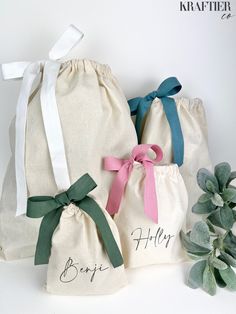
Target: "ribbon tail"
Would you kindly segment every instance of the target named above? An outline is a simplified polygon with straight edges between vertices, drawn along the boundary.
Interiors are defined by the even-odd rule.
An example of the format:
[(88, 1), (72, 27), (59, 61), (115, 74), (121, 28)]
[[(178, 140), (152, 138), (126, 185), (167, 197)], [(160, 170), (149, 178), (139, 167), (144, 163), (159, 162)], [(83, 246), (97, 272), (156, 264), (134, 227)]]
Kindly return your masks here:
[(157, 199), (155, 182), (154, 169), (153, 164), (149, 163), (144, 163), (146, 175), (145, 177), (144, 188), (144, 208), (146, 215), (150, 218), (156, 223), (158, 223), (158, 206)]
[(68, 54), (73, 47), (81, 41), (84, 35), (79, 29), (72, 24), (66, 29), (66, 30), (60, 37), (51, 49), (49, 53), (49, 58), (53, 60), (57, 60), (60, 59)]
[(175, 100), (171, 98), (167, 97), (163, 97), (162, 100), (163, 107), (169, 124), (170, 125), (172, 141), (173, 149), (174, 162), (180, 167), (183, 163), (184, 159), (184, 140), (180, 122), (176, 106)]
[(65, 151), (64, 142), (61, 123), (57, 105), (55, 91), (57, 78), (59, 71), (60, 67), (60, 63), (53, 61), (48, 61), (45, 63), (43, 80), (40, 97), (43, 120), (46, 135), (50, 156), (54, 176), (57, 187), (59, 191), (68, 189), (70, 186), (70, 180)]
[(138, 107), (140, 102), (143, 99), (140, 97), (137, 97), (133, 98), (129, 100), (128, 99), (128, 104), (130, 108), (131, 114), (131, 116), (133, 116), (137, 114)]
[(37, 62), (33, 64), (29, 65), (25, 71), (16, 109), (16, 113), (15, 132), (16, 136), (15, 141), (15, 168), (16, 176), (17, 204), (16, 215), (25, 214), (27, 205), (27, 193), (28, 195), (27, 186), (25, 168), (25, 135), (26, 129), (27, 111), (28, 103), (33, 83), (40, 71), (40, 66)]
[(130, 171), (129, 165), (125, 165), (120, 168), (113, 182), (110, 190), (106, 207), (106, 210), (112, 215), (118, 212), (123, 194), (129, 177)]
[(101, 209), (95, 201), (91, 198), (87, 196), (83, 200), (78, 203), (78, 206), (90, 216), (95, 223), (100, 234), (105, 247), (106, 251), (113, 266), (115, 268), (120, 266), (123, 265), (123, 258), (121, 254), (120, 250), (113, 235), (109, 225), (104, 214)]
[(138, 138), (138, 143), (141, 143), (141, 141), (144, 125), (145, 121), (145, 117), (152, 103), (152, 100), (148, 100), (143, 99), (140, 103), (137, 110), (135, 125), (136, 130)]
[(63, 206), (62, 208), (52, 210), (51, 212), (44, 216), (40, 226), (38, 239), (36, 247), (35, 258), (35, 265), (48, 264), (50, 255), (51, 254), (52, 238), (54, 232), (56, 228), (59, 223), (60, 219), (63, 210)]

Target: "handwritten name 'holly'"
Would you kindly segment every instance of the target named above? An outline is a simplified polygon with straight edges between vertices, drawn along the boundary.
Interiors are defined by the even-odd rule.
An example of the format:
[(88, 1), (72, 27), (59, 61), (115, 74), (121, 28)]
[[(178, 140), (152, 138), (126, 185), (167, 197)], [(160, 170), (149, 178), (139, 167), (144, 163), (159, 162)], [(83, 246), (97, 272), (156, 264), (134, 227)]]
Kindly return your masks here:
[(169, 248), (168, 247), (170, 243), (171, 239), (175, 237), (174, 235), (166, 234), (163, 228), (159, 227), (158, 227), (157, 231), (151, 234), (151, 228), (148, 228), (146, 232), (143, 231), (143, 228), (139, 227), (132, 231), (131, 236), (133, 236), (132, 240), (136, 242), (136, 246), (135, 250), (137, 250), (141, 248), (145, 249), (151, 246), (156, 247), (163, 244), (165, 248)]

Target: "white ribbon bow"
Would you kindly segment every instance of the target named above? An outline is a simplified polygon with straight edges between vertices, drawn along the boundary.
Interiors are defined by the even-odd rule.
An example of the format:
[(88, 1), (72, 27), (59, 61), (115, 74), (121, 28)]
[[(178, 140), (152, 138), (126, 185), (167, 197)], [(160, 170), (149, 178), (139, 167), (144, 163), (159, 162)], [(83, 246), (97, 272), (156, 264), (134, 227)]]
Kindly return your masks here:
[(27, 186), (25, 170), (25, 138), (27, 114), (27, 110), (29, 98), (32, 91), (32, 86), (37, 76), (44, 68), (40, 98), (43, 120), (53, 172), (58, 191), (67, 190), (71, 184), (69, 174), (66, 157), (62, 131), (55, 93), (56, 83), (61, 64), (59, 59), (67, 55), (72, 48), (84, 37), (83, 33), (73, 25), (70, 25), (66, 31), (62, 35), (49, 52), (49, 60), (44, 61), (28, 62), (17, 62), (2, 64), (2, 68), (3, 78), (6, 80), (19, 78), (23, 78), (22, 84), (17, 104), (15, 130), (16, 130), (15, 153), (16, 186), (17, 190), (17, 204), (16, 215), (25, 214), (27, 205)]

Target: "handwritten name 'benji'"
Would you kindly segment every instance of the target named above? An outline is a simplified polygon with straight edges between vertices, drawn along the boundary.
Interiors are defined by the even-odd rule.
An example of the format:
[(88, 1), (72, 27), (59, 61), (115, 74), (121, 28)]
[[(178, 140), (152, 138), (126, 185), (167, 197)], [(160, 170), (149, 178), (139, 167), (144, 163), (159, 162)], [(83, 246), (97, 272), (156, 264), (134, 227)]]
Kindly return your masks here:
[[(139, 227), (132, 231), (131, 236), (137, 236), (132, 238), (133, 241), (137, 241), (135, 250), (138, 250), (139, 248), (144, 249), (151, 246), (158, 247), (156, 246), (163, 244), (167, 249), (169, 245), (171, 240), (171, 239), (175, 237), (175, 235), (166, 234), (163, 228), (159, 227), (157, 228), (156, 232), (155, 232), (151, 234), (151, 230), (149, 227), (144, 233), (143, 228)], [(140, 246), (141, 242), (144, 245)]]
[(60, 276), (60, 281), (63, 283), (67, 283), (71, 282), (77, 278), (79, 274), (86, 274), (90, 276), (90, 282), (93, 282), (95, 276), (97, 272), (101, 272), (105, 271), (109, 269), (109, 267), (103, 267), (102, 263), (98, 268), (97, 264), (96, 264), (92, 267), (87, 267), (89, 266), (83, 267), (79, 266), (79, 263), (74, 263), (73, 259), (70, 256), (65, 265), (65, 267), (63, 271)]
[(207, 11), (226, 12), (230, 12), (231, 10), (231, 5), (230, 1), (199, 1), (195, 2), (191, 1), (180, 1), (180, 11)]

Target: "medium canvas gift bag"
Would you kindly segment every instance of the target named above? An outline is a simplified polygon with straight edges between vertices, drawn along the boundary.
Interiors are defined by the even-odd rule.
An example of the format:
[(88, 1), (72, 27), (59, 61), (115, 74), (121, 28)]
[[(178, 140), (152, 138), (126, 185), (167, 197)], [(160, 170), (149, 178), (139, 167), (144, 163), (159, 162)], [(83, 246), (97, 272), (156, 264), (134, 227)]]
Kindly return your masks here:
[[(123, 160), (112, 157), (105, 158), (104, 165), (105, 169), (112, 171), (118, 171), (111, 188), (106, 208), (109, 213), (113, 215), (120, 234), (125, 267), (138, 267), (152, 264), (169, 263), (176, 263), (185, 259), (185, 255), (182, 249), (179, 233), (181, 229), (185, 229), (185, 217), (188, 204), (187, 193), (183, 179), (176, 164), (158, 166), (160, 165), (155, 165), (160, 162), (162, 158), (162, 150), (156, 145), (140, 144), (133, 149), (131, 157), (127, 160)], [(152, 160), (148, 155), (149, 149), (152, 149), (156, 156)]]
[[(50, 60), (31, 63), (24, 62), (2, 65), (4, 79), (23, 77), (22, 85), (17, 107), (15, 130), (16, 141), (15, 146), (15, 160), (13, 172), (16, 181), (12, 180), (8, 185), (4, 186), (5, 194), (9, 194), (9, 185), (16, 185), (16, 195), (11, 196), (17, 199), (10, 207), (11, 199), (1, 204), (2, 210), (0, 214), (1, 224), (5, 224), (11, 211), (19, 215), (25, 214), (26, 209), (27, 197), (35, 195), (53, 195), (68, 188), (78, 177), (87, 172), (95, 179), (99, 188), (90, 193), (105, 207), (112, 175), (104, 171), (102, 167), (102, 157), (108, 154), (115, 153), (121, 156), (137, 142), (135, 130), (130, 117), (130, 111), (126, 99), (109, 67), (90, 60), (72, 60), (63, 62), (59, 60), (68, 53), (72, 47), (80, 41), (83, 34), (77, 29), (71, 25), (52, 48), (49, 54)], [(12, 247), (21, 249), (21, 256), (33, 255), (33, 251), (29, 249), (24, 251), (25, 242), (24, 235), (20, 244), (12, 243)], [(6, 230), (0, 231), (0, 244), (3, 249), (5, 258), (10, 259), (14, 254), (7, 254), (8, 246), (1, 240), (9, 235), (1, 235)], [(38, 76), (42, 75), (41, 82), (32, 94), (32, 86)], [(20, 218), (22, 225), (15, 224), (17, 229), (25, 230), (24, 224), (31, 224), (25, 222), (24, 218)], [(12, 218), (11, 223), (18, 222)], [(2, 211), (7, 212), (3, 217)], [(14, 224), (10, 230), (14, 230)], [(36, 243), (32, 241), (32, 245)]]
[(180, 167), (180, 171), (182, 175), (186, 185), (189, 197), (189, 205), (187, 215), (187, 227), (191, 228), (193, 224), (198, 220), (197, 215), (192, 213), (192, 207), (200, 196), (201, 192), (196, 180), (197, 172), (200, 168), (206, 168), (210, 170), (212, 166), (209, 154), (207, 128), (206, 118), (204, 108), (201, 100), (197, 98), (193, 99), (184, 98), (184, 97), (173, 99), (170, 96), (180, 92), (181, 86), (176, 78), (170, 77), (164, 81), (157, 90), (147, 95), (143, 98), (140, 97), (132, 99), (129, 102), (132, 114), (136, 114), (136, 129), (140, 143), (157, 143), (162, 147), (164, 154), (162, 164), (174, 162)]
[(100, 208), (96, 202), (91, 198), (86, 195), (97, 186), (89, 175), (85, 174), (71, 186), (68, 190), (53, 197), (38, 196), (29, 198), (28, 203), (27, 215), (34, 218), (40, 217), (44, 216), (40, 229), (35, 258), (35, 265), (48, 263), (47, 285), (47, 291), (51, 293), (65, 295), (81, 295), (110, 294), (118, 290), (127, 284), (126, 276), (123, 264), (123, 260), (120, 250), (120, 243), (118, 231), (114, 222), (108, 213)]

